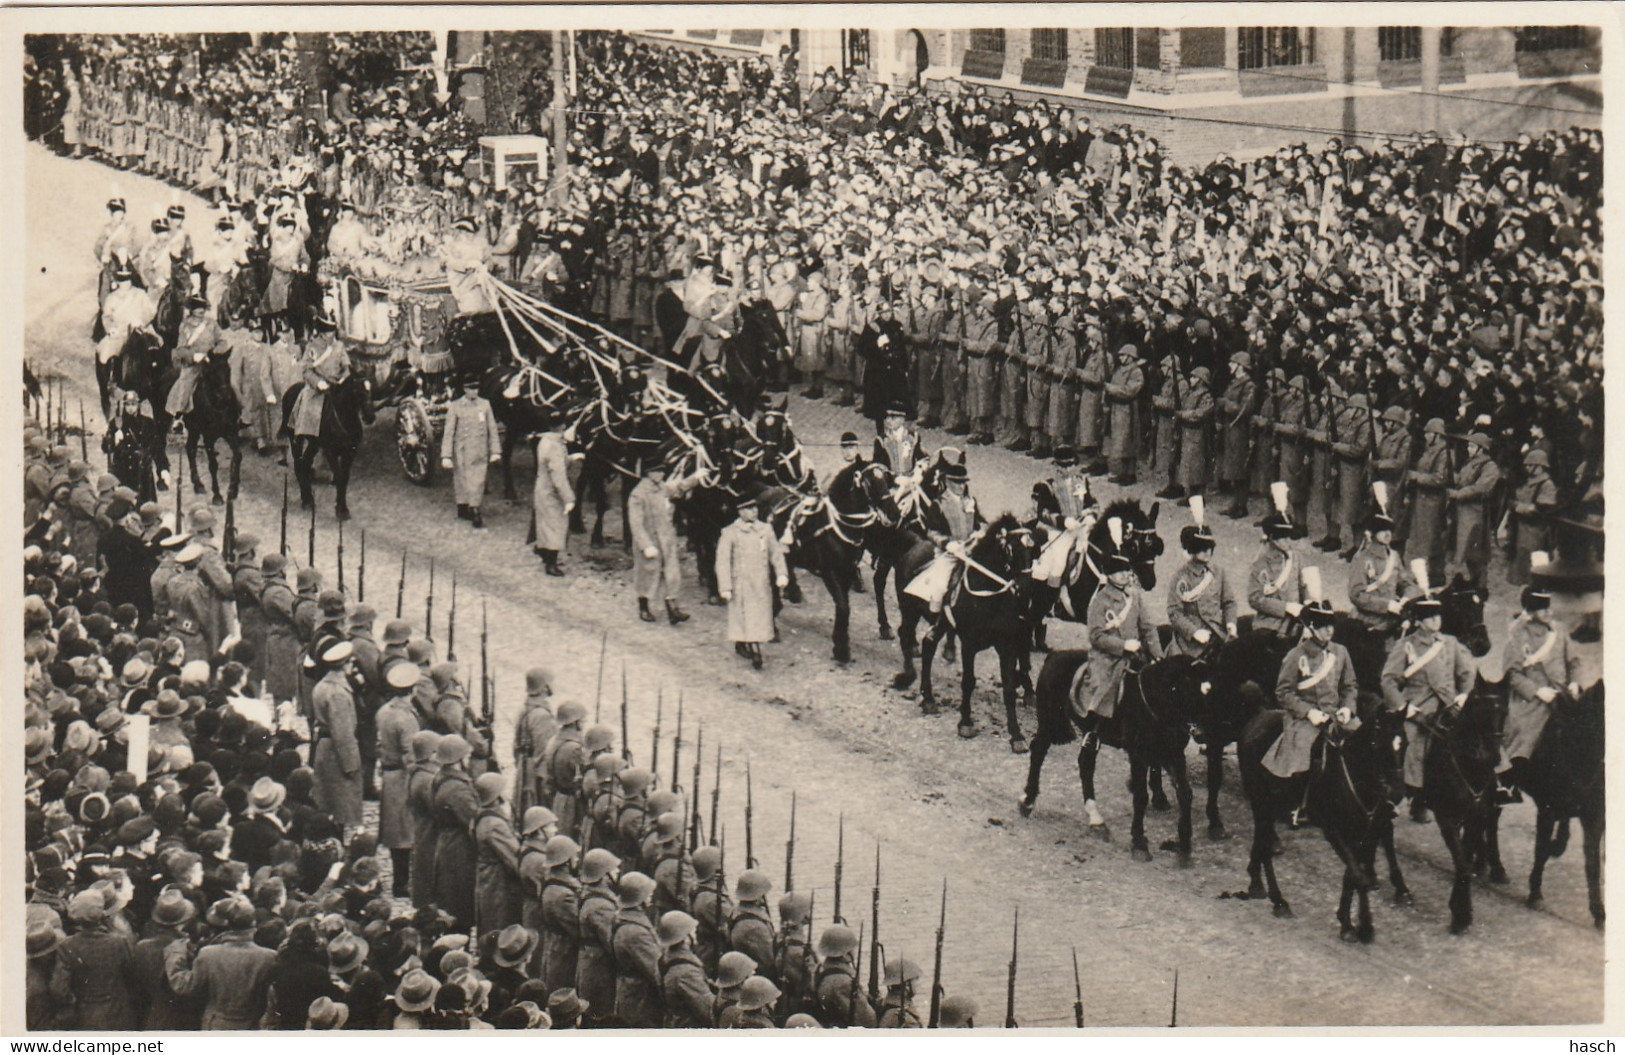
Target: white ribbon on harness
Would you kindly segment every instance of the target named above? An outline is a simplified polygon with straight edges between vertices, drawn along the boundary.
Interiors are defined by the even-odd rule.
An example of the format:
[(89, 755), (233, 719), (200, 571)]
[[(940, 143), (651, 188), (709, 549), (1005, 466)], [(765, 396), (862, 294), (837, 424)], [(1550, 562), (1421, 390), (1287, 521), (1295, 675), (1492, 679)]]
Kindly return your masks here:
[(1377, 590), (1388, 582), (1396, 571), (1398, 563), (1398, 556), (1391, 548), (1388, 552), (1383, 572), (1363, 588), (1363, 592), (1369, 593)]
[(1277, 594), (1288, 579), (1293, 567), (1293, 557), (1288, 553), (1278, 577), (1273, 582), (1264, 584), (1262, 592), (1267, 596)]
[(1191, 603), (1196, 601), (1212, 584), (1214, 577), (1210, 570), (1204, 570), (1202, 578), (1188, 591), (1181, 592), (1179, 596), (1184, 603)]
[[(1336, 663), (1336, 654), (1329, 649), (1325, 651), (1319, 669), (1297, 683), (1297, 690), (1301, 692), (1310, 689), (1324, 680), (1334, 670)], [(1300, 671), (1304, 670), (1302, 663), (1308, 658), (1303, 656), (1300, 660)]]
[(1527, 669), (1539, 665), (1548, 657), (1555, 645), (1557, 638), (1557, 630), (1550, 630), (1544, 642), (1522, 662), (1521, 667)]
[(1435, 640), (1428, 650), (1419, 657), (1415, 656), (1408, 644), (1405, 649), (1405, 653), (1408, 664), (1402, 675), (1404, 679), (1408, 680), (1425, 667), (1438, 656), (1444, 647), (1445, 643), (1443, 637)]

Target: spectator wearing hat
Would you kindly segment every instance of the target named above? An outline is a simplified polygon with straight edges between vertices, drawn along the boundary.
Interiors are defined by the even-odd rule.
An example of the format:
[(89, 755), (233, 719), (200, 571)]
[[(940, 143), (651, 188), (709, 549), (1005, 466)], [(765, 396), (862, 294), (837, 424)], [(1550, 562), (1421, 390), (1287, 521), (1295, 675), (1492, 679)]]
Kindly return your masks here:
[(586, 1020), (588, 1025), (603, 1025), (613, 1020), (615, 1012), (616, 980), (616, 963), (614, 941), (618, 909), (617, 882), (620, 876), (620, 859), (608, 849), (588, 850), (582, 860), (580, 875), (577, 969), (575, 988), (589, 1007)]
[(534, 522), (534, 549), (542, 561), (546, 575), (563, 576), (557, 560), (567, 541), (569, 518), (576, 505), (576, 497), (569, 480), (567, 465), (566, 437), (556, 429), (549, 429), (541, 434), (536, 448), (537, 472), (532, 501)]
[(382, 975), (369, 964), (370, 946), (364, 938), (346, 932), (332, 938), (328, 946), (329, 964), (334, 983), (349, 1011), (348, 1022), (341, 1028), (358, 1029), (389, 1029), (388, 992)]
[(435, 841), (431, 903), (452, 917), (458, 928), (465, 929), (474, 923), (475, 853), (472, 828), (481, 808), (466, 764), (472, 750), (466, 740), (455, 734), (444, 736), (436, 746), (436, 757), (441, 766), (433, 785), (433, 810)]
[(29, 1031), (49, 1031), (59, 1028), (72, 1012), (67, 1008), (71, 993), (67, 988), (68, 975), (58, 967), (58, 953), (66, 937), (56, 921), (29, 915), (25, 943), (26, 969), (25, 996), (25, 1024)]
[(340, 1030), (345, 1029), (351, 1015), (347, 1004), (338, 1002), (327, 996), (321, 996), (312, 1001), (307, 1011), (305, 1020), (302, 1027), (288, 1027), (319, 1031)]
[(473, 822), (473, 839), (475, 851), (474, 892), (474, 916), (476, 933), (484, 934), (520, 923), (523, 904), (523, 890), (520, 883), (519, 864), (520, 845), (504, 790), (505, 779), (499, 772), (483, 773), (473, 784), (479, 809)]
[(318, 999), (331, 1001), (343, 997), (332, 980), (327, 942), (315, 919), (304, 916), (291, 922), (285, 939), (276, 953), (275, 965), (268, 978), (266, 1023), (279, 1030), (297, 1030), (307, 1028), (307, 1011)]
[(260, 595), (260, 605), (266, 624), (264, 672), (265, 691), (277, 702), (291, 702), (298, 697), (300, 643), (294, 621), (295, 595), (288, 585), (286, 576), (287, 558), (280, 553), (270, 552), (263, 557), (260, 564), (264, 585)]
[(424, 1028), (424, 1019), (435, 1007), (441, 985), (439, 981), (422, 969), (414, 968), (403, 975), (391, 1000), (394, 1012), (390, 1026), (391, 1030), (416, 1030)]
[(1198, 495), (1190, 502), (1197, 522), (1181, 530), (1181, 546), (1188, 555), (1187, 562), (1169, 582), (1166, 599), (1167, 618), (1172, 629), (1169, 654), (1199, 656), (1215, 645), (1234, 638), (1237, 633), (1237, 603), (1227, 572), (1212, 563), (1218, 541), (1203, 520), (1204, 507)]
[(1301, 619), (1305, 627), (1301, 641), (1286, 654), (1276, 685), (1277, 700), (1286, 712), (1280, 736), (1263, 757), (1262, 765), (1274, 775), (1286, 780), (1310, 769), (1313, 753), (1324, 728), (1332, 722), (1346, 727), (1357, 721), (1357, 682), (1350, 657), (1343, 646), (1332, 641), (1336, 620), (1330, 604), (1322, 600), (1313, 600), (1302, 606)]
[(547, 1016), (550, 1021), (549, 1028), (555, 1030), (577, 1029), (589, 1010), (589, 1005), (579, 997), (574, 988), (561, 988), (552, 992), (548, 999)]
[(738, 519), (723, 530), (719, 540), (716, 561), (717, 586), (719, 594), (728, 605), (728, 636), (740, 656), (749, 658), (756, 669), (761, 669), (763, 660), (759, 644), (775, 639), (773, 589), (784, 589), (789, 585), (788, 569), (783, 551), (771, 527), (759, 520), (759, 511), (754, 497), (747, 497), (738, 503)]
[(1554, 623), (1549, 593), (1527, 586), (1521, 591), (1519, 615), (1513, 620), (1504, 654), (1509, 700), (1498, 770), (1504, 786), (1514, 786), (1520, 766), (1531, 759), (1560, 696), (1577, 697), (1580, 691), (1578, 661), (1563, 627)]
[(452, 472), (458, 517), (471, 522), (475, 529), (484, 528), (482, 510), (488, 467), (501, 461), (502, 452), (497, 424), (491, 405), (480, 395), (478, 375), (472, 375), (465, 381), (461, 395), (449, 404), (445, 419), (440, 452), (442, 468)]
[(393, 892), (396, 897), (408, 897), (411, 854), (414, 843), (409, 797), (408, 767), (413, 759), (412, 742), (421, 729), (411, 695), (421, 676), (415, 664), (400, 662), (391, 665), (383, 676), (388, 699), (376, 714), (375, 753), (380, 769), (378, 788), (379, 813), (378, 834), (380, 844), (391, 851), (393, 870)]
[(1533, 447), (1524, 456), (1525, 481), (1517, 488), (1512, 500), (1513, 555), (1508, 567), (1508, 582), (1521, 587), (1529, 582), (1531, 555), (1538, 551), (1549, 551), (1553, 518), (1557, 515), (1559, 499), (1555, 483), (1549, 474), (1550, 456), (1544, 448)]
[(521, 712), (515, 724), (513, 766), (515, 774), (515, 808), (522, 817), (531, 805), (543, 803), (545, 778), (544, 751), (559, 727), (549, 700), (553, 693), (551, 672), (541, 667), (534, 667), (526, 671), (526, 695)]
[(1491, 499), (1503, 475), (1490, 456), (1490, 438), (1483, 432), (1475, 431), (1467, 436), (1465, 460), (1455, 471), (1453, 485), (1446, 489), (1446, 498), (1455, 515), (1454, 545), (1445, 570), (1446, 577), (1464, 573), (1470, 584), (1481, 588), (1487, 586), (1487, 573), (1494, 527), (1490, 510)]
[(318, 641), (312, 654), (322, 674), (311, 695), (313, 752), (312, 765), (316, 775), (315, 797), (318, 807), (328, 814), (348, 833), (362, 825), (362, 759), (356, 733), (357, 726), (352, 645), (347, 641), (325, 636)]
[(434, 813), (434, 789), (441, 767), (438, 745), (443, 736), (432, 730), (424, 729), (412, 735), (410, 742), (411, 752), (407, 775), (407, 806), (411, 824), (412, 844), (409, 866), (409, 888), (412, 904), (420, 909), (432, 904), (435, 875), (436, 831)]
[(661, 997), (662, 990), (661, 943), (646, 909), (656, 885), (654, 880), (639, 872), (629, 872), (621, 877), (617, 886), (618, 909), (613, 924), (612, 947), (616, 971), (615, 1002), (615, 1019), (625, 1028), (660, 1028), (663, 1020)]
[(1475, 665), (1469, 652), (1456, 638), (1442, 632), (1442, 604), (1426, 593), (1411, 602), (1412, 631), (1393, 645), (1381, 673), (1381, 691), (1387, 710), (1403, 715), (1406, 741), (1402, 777), (1411, 801), (1411, 818), (1421, 823), (1428, 819), (1422, 794), (1425, 757), (1429, 748), (1433, 723), (1461, 710), (1475, 681)]
[(1451, 457), (1444, 420), (1434, 417), (1425, 422), (1422, 438), (1423, 449), (1407, 474), (1410, 491), (1406, 557), (1426, 560), (1430, 582), (1442, 582), (1449, 539), (1446, 532), (1447, 488), (1452, 477)]
[(85, 1031), (98, 1030), (128, 1032), (138, 1029), (141, 1019), (133, 997), (141, 982), (135, 973), (135, 943), (126, 926), (117, 928), (102, 889), (93, 888), (76, 894), (67, 904), (67, 919), (72, 932), (56, 951), (56, 970), (63, 976), (58, 988), (73, 1006), (60, 1026)]

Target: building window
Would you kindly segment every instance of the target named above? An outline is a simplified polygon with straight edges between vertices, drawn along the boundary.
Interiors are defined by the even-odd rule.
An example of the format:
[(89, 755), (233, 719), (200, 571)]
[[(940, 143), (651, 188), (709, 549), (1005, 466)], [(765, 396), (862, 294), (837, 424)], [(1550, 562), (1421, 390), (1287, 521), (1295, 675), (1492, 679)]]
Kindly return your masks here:
[(852, 29), (845, 31), (846, 53), (846, 66), (848, 70), (858, 67), (867, 67), (870, 63), (870, 31), (866, 29)]
[(1131, 28), (1097, 28), (1095, 32), (1096, 38), (1096, 65), (1120, 69), (1134, 69), (1135, 31)]
[(1440, 56), (1451, 57), (1457, 54), (1456, 46), (1455, 27), (1445, 27), (1441, 29), (1440, 44)]
[(1421, 59), (1421, 27), (1379, 27), (1378, 32), (1379, 53), (1381, 61), (1390, 62), (1416, 60)]
[(1005, 31), (1001, 29), (971, 29), (969, 39), (969, 50), (984, 52), (1001, 55), (1005, 54)]
[(1528, 53), (1584, 48), (1589, 46), (1591, 41), (1590, 26), (1526, 26), (1518, 28), (1515, 48), (1517, 52)]
[(1314, 61), (1312, 32), (1294, 27), (1243, 27), (1238, 30), (1238, 67), (1243, 70), (1306, 65)]
[(1068, 31), (1064, 29), (1033, 29), (1031, 39), (1031, 57), (1037, 60), (1062, 63), (1066, 62), (1068, 57)]

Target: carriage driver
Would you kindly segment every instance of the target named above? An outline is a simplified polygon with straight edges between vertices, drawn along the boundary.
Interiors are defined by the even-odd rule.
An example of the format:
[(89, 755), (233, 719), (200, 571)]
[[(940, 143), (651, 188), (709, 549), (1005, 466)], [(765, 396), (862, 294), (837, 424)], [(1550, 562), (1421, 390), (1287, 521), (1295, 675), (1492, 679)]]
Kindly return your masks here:
[[(1329, 602), (1318, 600), (1303, 605), (1299, 616), (1304, 626), (1301, 641), (1286, 654), (1276, 684), (1276, 699), (1285, 712), (1281, 734), (1261, 760), (1266, 771), (1287, 780), (1311, 769), (1315, 747), (1324, 728), (1334, 721), (1341, 727), (1351, 730), (1357, 728), (1357, 682), (1347, 649), (1332, 640), (1335, 630), (1335, 614)], [(1307, 786), (1303, 803), (1294, 812), (1291, 824), (1295, 827), (1302, 823), (1307, 801)]]
[(301, 366), (303, 385), (292, 409), (293, 435), (315, 437), (320, 435), (326, 394), (330, 389), (347, 381), (350, 375), (351, 366), (344, 346), (334, 333), (335, 324), (331, 317), (318, 315), (313, 318), (314, 332), (306, 345)]
[(201, 377), (204, 362), (218, 350), (225, 350), (218, 324), (210, 313), (208, 301), (201, 294), (193, 293), (186, 301), (187, 314), (180, 324), (174, 358), (179, 370), (166, 402), (166, 412), (173, 416), (175, 432), (181, 430), (183, 416), (192, 410), (194, 394)]
[(1521, 613), (1514, 619), (1503, 655), (1509, 688), (1509, 704), (1498, 771), (1504, 786), (1510, 788), (1518, 766), (1531, 758), (1560, 695), (1579, 696), (1578, 665), (1567, 634), (1552, 623), (1551, 594), (1526, 586), (1521, 594)]
[(1425, 759), (1433, 725), (1446, 707), (1452, 712), (1464, 705), (1474, 680), (1474, 666), (1469, 652), (1452, 636), (1441, 632), (1442, 604), (1434, 597), (1423, 595), (1411, 601), (1409, 614), (1414, 630), (1395, 644), (1382, 671), (1381, 691), (1388, 710), (1404, 714), (1405, 743), (1402, 779), (1411, 798), (1411, 819), (1423, 824), (1429, 819), (1422, 795)]
[[(1032, 568), (1032, 580), (1045, 582), (1052, 587), (1059, 587), (1070, 569), (1074, 567), (1073, 556), (1086, 541), (1098, 518), (1098, 504), (1090, 490), (1087, 476), (1077, 472), (1070, 472), (1049, 482), (1048, 491), (1055, 501), (1052, 509), (1039, 509), (1039, 515), (1051, 528), (1051, 537)], [(1044, 488), (1035, 485), (1034, 493), (1035, 501)], [(1058, 464), (1067, 459), (1057, 458)]]

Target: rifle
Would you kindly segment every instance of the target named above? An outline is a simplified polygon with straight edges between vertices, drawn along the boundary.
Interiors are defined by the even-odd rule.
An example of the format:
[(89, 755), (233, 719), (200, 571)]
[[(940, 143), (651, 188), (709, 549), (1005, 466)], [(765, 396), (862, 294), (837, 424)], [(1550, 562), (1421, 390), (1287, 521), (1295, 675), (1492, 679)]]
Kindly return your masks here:
[(78, 403), (80, 430), (80, 441), (82, 460), (89, 463), (88, 444), (88, 432), (83, 401), (81, 398)]
[(174, 489), (175, 505), (174, 532), (178, 534), (184, 531), (183, 517), (184, 511), (184, 488), (178, 465), (173, 484)]
[(859, 989), (863, 963), (864, 933), (864, 921), (860, 920), (860, 927), (857, 946), (854, 956), (853, 972), (848, 996), (849, 1000), (848, 1011), (850, 1020), (848, 1026), (858, 1026), (856, 1010), (859, 997)]
[(431, 554), (429, 569), (429, 582), (425, 610), (425, 635), (428, 640), (433, 641), (433, 623), (432, 619), (434, 595), (435, 567), (434, 559)]
[(700, 821), (700, 812), (697, 806), (697, 799), (701, 786), (703, 754), (703, 724), (697, 733), (695, 756), (691, 786), (686, 797), (696, 799), (695, 806), (690, 815), (690, 825), (688, 835), (688, 846), (691, 853), (699, 847)]
[(753, 784), (750, 760), (747, 754), (747, 800), (745, 810), (746, 834), (746, 869), (754, 869), (757, 864), (753, 850)]
[(1177, 966), (1174, 971), (1171, 1013), (1169, 1028), (1176, 1028), (1177, 1022), (1179, 972)]
[(1017, 1028), (1014, 1011), (1018, 962), (1019, 940), (1019, 905), (1015, 911), (1012, 942), (1012, 954), (1007, 971), (1007, 991), (1005, 1028)]
[(710, 828), (713, 842), (717, 840), (722, 762), (722, 746), (720, 741), (717, 746), (713, 789), (711, 798), (710, 817)]
[(493, 701), (494, 689), (488, 678), (488, 627), (486, 602), (482, 597), (482, 611), (480, 645), (481, 694), (480, 707), (482, 718), (489, 721)]
[(625, 667), (623, 662), (622, 674), (621, 727), (621, 740), (623, 747), (623, 758), (630, 765), (632, 758), (628, 729), (628, 721), (629, 709)]
[[(600, 719), (604, 666), (607, 650), (607, 643), (608, 629), (603, 632), (601, 640), (600, 656), (595, 694), (594, 723), (598, 723)], [(627, 744), (623, 717), (623, 732), (622, 736), (623, 746)]]
[(1072, 960), (1074, 971), (1075, 992), (1074, 1015), (1076, 1027), (1080, 1029), (1085, 1028), (1085, 1019), (1081, 986), (1081, 977), (1079, 971), (1075, 945), (1072, 950)]
[(841, 901), (844, 866), (844, 811), (839, 814), (838, 825), (838, 850), (834, 876), (834, 907), (832, 922), (839, 923), (844, 923), (841, 911)]
[(870, 940), (870, 970), (868, 978), (868, 994), (872, 1004), (878, 1006), (880, 992), (878, 966), (880, 952), (878, 919), (880, 906), (881, 875), (880, 846), (877, 839), (875, 858), (875, 877), (872, 889)]
[(310, 508), (307, 545), (307, 567), (316, 568), (315, 556), (316, 552), (316, 544), (317, 526), (315, 505), (313, 502)]
[(237, 533), (236, 529), (235, 506), (234, 499), (228, 495), (224, 528), (222, 538), (222, 548), (231, 568), (235, 571), (236, 565), (235, 543)]
[(396, 619), (402, 618), (404, 606), (404, 596), (406, 580), (407, 562), (407, 555), (404, 549), (401, 556), (401, 567), (398, 582), (395, 615)]
[(683, 723), (684, 697), (682, 690), (680, 690), (678, 708), (676, 732), (674, 738), (672, 750), (672, 774), (669, 789), (674, 792), (679, 790), (680, 757), (681, 749), (681, 736)]
[(367, 550), (365, 529), (362, 529), (360, 543), (360, 556), (357, 573), (357, 597), (358, 603), (365, 603), (365, 579)]
[(457, 610), (457, 579), (454, 571), (452, 582), (450, 607), (448, 617), (448, 639), (447, 660), (452, 662), (456, 660), (455, 647), (455, 630)]
[(653, 729), (651, 759), (649, 770), (652, 782), (657, 781), (659, 770), (660, 743), (663, 709), (663, 686), (657, 689), (657, 712), (656, 719)]
[(944, 876), (939, 914), (939, 925), (936, 932), (934, 967), (927, 1028), (940, 1028), (941, 1006), (943, 992), (942, 977), (946, 915), (947, 880)]
[(793, 870), (797, 797), (794, 788), (792, 794), (792, 805), (790, 819), (789, 835), (786, 846), (786, 858), (784, 890), (788, 893), (794, 890), (793, 879)]
[[(288, 477), (285, 470), (283, 477), (282, 500), (280, 518), (279, 553), (285, 556), (287, 552), (287, 534), (289, 499)], [(403, 555), (403, 567), (404, 565), (404, 553)]]
[[(718, 842), (719, 851), (716, 878), (716, 889), (715, 908), (713, 925), (716, 939), (713, 943), (714, 958), (719, 961), (724, 952), (724, 945), (731, 945), (723, 925), (723, 903), (726, 886), (725, 866), (726, 862), (726, 850), (725, 831), (723, 831)], [(713, 976), (716, 969), (715, 961), (712, 966)]]
[(337, 588), (342, 593), (345, 589), (344, 534), (344, 522), (341, 517), (338, 521), (337, 534)]

